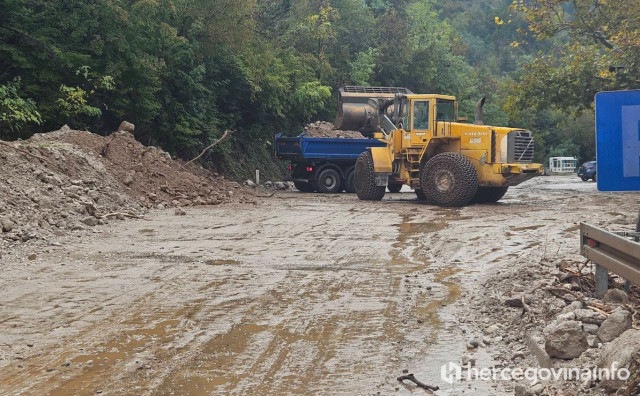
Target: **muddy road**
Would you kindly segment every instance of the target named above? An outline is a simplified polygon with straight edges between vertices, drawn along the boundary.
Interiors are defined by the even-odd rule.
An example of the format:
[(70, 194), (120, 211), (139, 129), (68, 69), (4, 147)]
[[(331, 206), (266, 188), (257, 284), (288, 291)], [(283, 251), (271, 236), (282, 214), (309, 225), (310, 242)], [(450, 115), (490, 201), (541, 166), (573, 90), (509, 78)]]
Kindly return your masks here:
[[(69, 234), (50, 241), (47, 246), (33, 245), (3, 253), (0, 283), (0, 394), (150, 394), (167, 395), (250, 394), (425, 394), (423, 390), (395, 381), (405, 368), (424, 382), (442, 387), (438, 394), (512, 394), (512, 385), (472, 383), (452, 387), (440, 380), (440, 365), (459, 359), (473, 330), (460, 309), (470, 295), (483, 295), (482, 281), (504, 268), (536, 262), (546, 255), (576, 255), (579, 221), (624, 228), (635, 221), (640, 194), (600, 193), (592, 182), (582, 182), (575, 177), (540, 177), (510, 190), (501, 203), (448, 210), (418, 203), (411, 191), (388, 195), (379, 203), (362, 202), (347, 194), (328, 196), (290, 192), (263, 199), (256, 205), (231, 205), (188, 209), (186, 216), (175, 216), (172, 210), (151, 212), (145, 220), (120, 221), (96, 228), (90, 235)], [(490, 347), (474, 353), (479, 362), (492, 363)]]

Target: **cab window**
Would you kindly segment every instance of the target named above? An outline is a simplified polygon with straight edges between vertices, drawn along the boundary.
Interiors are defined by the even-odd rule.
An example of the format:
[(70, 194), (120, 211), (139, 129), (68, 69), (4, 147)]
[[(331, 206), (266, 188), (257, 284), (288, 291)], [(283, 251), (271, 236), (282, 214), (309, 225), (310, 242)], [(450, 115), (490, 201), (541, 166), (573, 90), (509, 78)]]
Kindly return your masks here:
[(415, 101), (413, 108), (413, 130), (429, 130), (429, 101)]
[(455, 108), (454, 101), (441, 99), (438, 99), (436, 103), (437, 105), (437, 112), (436, 121), (455, 121)]

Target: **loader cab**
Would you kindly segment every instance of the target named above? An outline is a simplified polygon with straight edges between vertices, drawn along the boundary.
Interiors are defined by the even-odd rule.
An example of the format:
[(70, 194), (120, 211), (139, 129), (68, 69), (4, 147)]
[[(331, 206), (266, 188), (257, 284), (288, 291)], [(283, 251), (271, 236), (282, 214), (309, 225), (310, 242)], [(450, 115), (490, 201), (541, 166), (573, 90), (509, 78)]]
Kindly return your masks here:
[(428, 142), (432, 136), (443, 135), (449, 128), (443, 126), (457, 119), (457, 103), (454, 97), (441, 95), (409, 95), (409, 106), (410, 112), (408, 125), (410, 134), (404, 137), (409, 140), (411, 145), (422, 145)]

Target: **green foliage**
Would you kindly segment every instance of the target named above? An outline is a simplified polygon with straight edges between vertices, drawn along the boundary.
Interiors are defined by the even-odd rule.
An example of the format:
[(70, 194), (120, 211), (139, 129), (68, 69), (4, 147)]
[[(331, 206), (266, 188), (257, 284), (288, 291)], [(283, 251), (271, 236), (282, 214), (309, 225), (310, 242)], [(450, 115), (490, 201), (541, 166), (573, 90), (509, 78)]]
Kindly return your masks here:
[(25, 99), (21, 97), (19, 93), (21, 82), (19, 78), (4, 85), (0, 85), (0, 129), (5, 128), (13, 132), (19, 131), (26, 126), (30, 124), (40, 125), (43, 122), (41, 116), (37, 109), (35, 102), (30, 98)]
[(78, 116), (86, 115), (92, 117), (96, 117), (102, 114), (101, 113), (100, 109), (87, 104), (87, 92), (78, 87), (69, 87), (62, 85), (60, 89), (62, 96), (55, 101), (58, 106), (62, 115), (71, 119)]
[[(621, 10), (630, 9), (640, 0), (624, 0), (619, 4), (603, 3), (589, 23), (600, 23), (604, 35), (616, 48), (608, 50), (579, 26), (577, 19), (563, 18), (563, 26), (540, 10), (530, 11), (521, 2), (511, 6), (511, 0), (455, 1), (431, 0), (144, 0), (76, 1), (0, 0), (0, 138), (24, 137), (66, 124), (108, 134), (124, 119), (136, 124), (136, 137), (146, 144), (157, 144), (177, 155), (190, 157), (230, 128), (239, 132), (215, 149), (205, 162), (236, 177), (247, 177), (259, 166), (275, 174), (279, 169), (270, 162), (274, 133), (298, 134), (307, 121), (331, 120), (335, 114), (335, 90), (344, 84), (406, 86), (415, 92), (452, 94), (458, 97), (461, 115), (473, 119), (476, 101), (486, 95), (485, 122), (498, 125), (519, 126), (535, 130), (538, 155), (545, 156), (554, 150), (577, 150), (581, 158), (593, 155), (588, 106), (595, 91), (610, 86), (631, 86), (637, 63), (637, 29), (632, 21), (618, 18), (616, 26), (604, 24), (600, 13), (620, 14)], [(628, 66), (623, 72), (607, 74), (607, 66), (613, 63)], [(572, 33), (555, 35), (554, 26), (566, 27)], [(555, 0), (548, 4), (561, 5), (565, 2)]]
[(376, 63), (376, 58), (380, 52), (374, 48), (369, 48), (368, 50), (359, 52), (354, 60), (354, 61), (349, 62), (350, 69), (350, 83), (355, 84), (353, 85), (369, 86), (374, 70)]
[(320, 83), (316, 81), (306, 83), (297, 88), (295, 94), (296, 101), (298, 105), (303, 119), (309, 121), (325, 107), (327, 101), (331, 96), (331, 91), (329, 87), (320, 85)]

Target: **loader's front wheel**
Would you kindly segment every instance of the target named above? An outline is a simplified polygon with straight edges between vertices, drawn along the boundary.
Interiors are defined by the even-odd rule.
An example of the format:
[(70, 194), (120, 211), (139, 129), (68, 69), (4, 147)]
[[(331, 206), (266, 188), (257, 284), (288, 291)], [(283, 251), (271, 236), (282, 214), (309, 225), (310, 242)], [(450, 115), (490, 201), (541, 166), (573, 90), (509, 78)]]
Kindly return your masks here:
[(427, 198), (426, 197), (424, 193), (421, 189), (422, 188), (419, 188), (415, 190), (415, 191), (417, 198), (418, 201), (426, 201)]
[(356, 162), (355, 171), (355, 183), (356, 193), (359, 199), (364, 200), (378, 201), (382, 199), (385, 193), (385, 186), (377, 186), (375, 182), (374, 167), (373, 159), (370, 151), (364, 151), (359, 156)]
[(421, 172), (420, 179), (421, 187), (428, 201), (440, 206), (451, 207), (457, 207), (464, 206), (470, 203), (476, 194), (478, 187), (478, 178), (477, 173), (472, 163), (467, 158), (460, 154), (448, 152), (439, 154), (433, 157), (426, 163)]
[(477, 192), (473, 200), (476, 203), (494, 203), (498, 201), (507, 193), (508, 187), (478, 187)]

